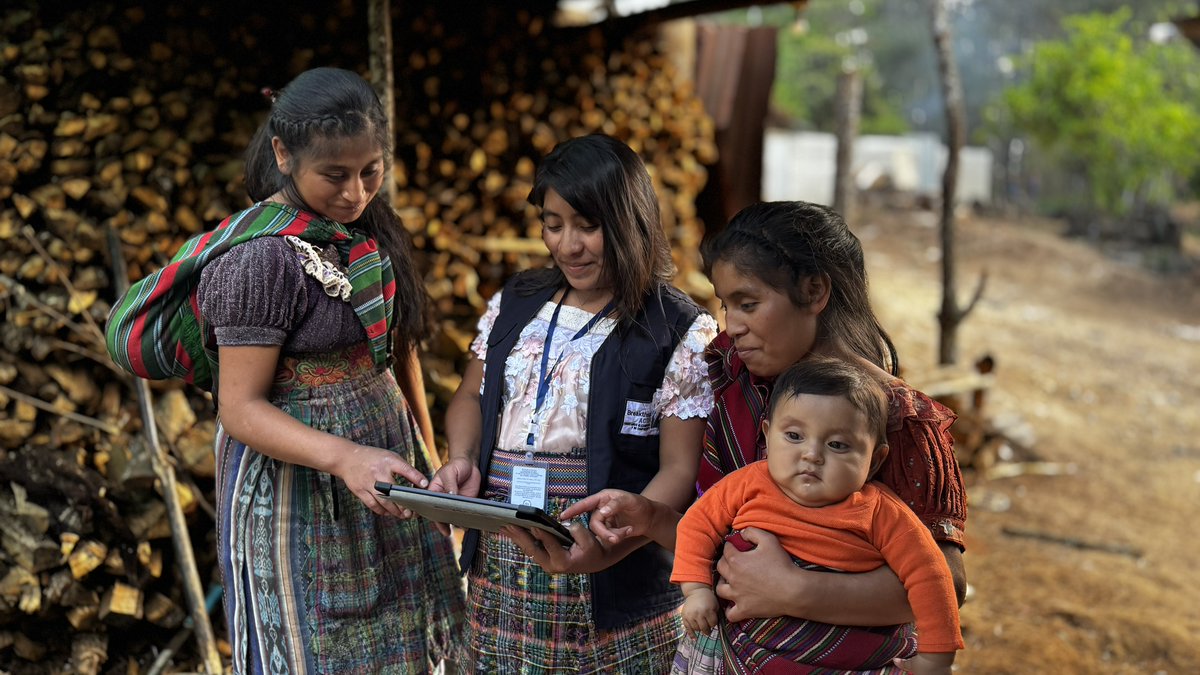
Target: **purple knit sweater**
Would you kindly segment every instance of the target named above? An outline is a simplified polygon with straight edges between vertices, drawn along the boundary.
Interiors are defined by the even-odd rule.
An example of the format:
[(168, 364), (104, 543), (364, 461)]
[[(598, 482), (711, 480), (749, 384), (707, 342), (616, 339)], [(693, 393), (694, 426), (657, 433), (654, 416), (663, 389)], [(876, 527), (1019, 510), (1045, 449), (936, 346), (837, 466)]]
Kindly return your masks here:
[(222, 346), (279, 345), (285, 355), (334, 351), (366, 340), (365, 332), (351, 305), (341, 299), (328, 296), (318, 281), (304, 272), (301, 256), (281, 237), (262, 237), (237, 246), (210, 263), (203, 270), (197, 293), (202, 316), (215, 330), (217, 345)]

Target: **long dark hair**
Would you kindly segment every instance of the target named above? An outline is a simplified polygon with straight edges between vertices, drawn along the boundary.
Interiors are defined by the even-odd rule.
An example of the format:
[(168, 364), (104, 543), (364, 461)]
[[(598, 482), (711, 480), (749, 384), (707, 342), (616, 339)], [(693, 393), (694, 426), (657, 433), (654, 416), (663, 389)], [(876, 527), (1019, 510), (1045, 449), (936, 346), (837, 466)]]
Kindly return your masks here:
[[(297, 165), (324, 151), (341, 139), (368, 134), (383, 151), (385, 166), (392, 163), (392, 138), (381, 103), (371, 86), (357, 74), (346, 70), (322, 67), (304, 71), (276, 95), (269, 116), (258, 129), (245, 154), (245, 183), (248, 196), (257, 203), (281, 191), (290, 203), (312, 211), (304, 202), (291, 177), (278, 170), (271, 138), (278, 137)], [(417, 345), (426, 332), (430, 304), (419, 272), (416, 267), (412, 242), (398, 215), (380, 192), (367, 206), (358, 220), (345, 225), (366, 232), (391, 259), (396, 278), (395, 296), (397, 352), (406, 351)]]
[(712, 267), (718, 260), (730, 263), (742, 274), (753, 277), (786, 294), (796, 307), (805, 307), (809, 301), (801, 291), (801, 282), (815, 276), (828, 277), (831, 297), (819, 317), (816, 339), (846, 348), (894, 375), (899, 374), (899, 359), (893, 342), (878, 320), (871, 306), (861, 244), (840, 215), (826, 206), (800, 201), (755, 203), (740, 210), (725, 228), (702, 244), (702, 253), (705, 270), (711, 277)]
[[(534, 183), (528, 201), (542, 208), (547, 190), (553, 189), (584, 218), (600, 227), (604, 238), (603, 263), (606, 280), (612, 284), (614, 300), (614, 317), (623, 323), (631, 322), (641, 311), (646, 295), (656, 284), (668, 282), (676, 271), (662, 226), (658, 199), (646, 168), (639, 156), (623, 142), (604, 134), (594, 134), (567, 140), (557, 145), (542, 161), (535, 174)], [(561, 271), (554, 267), (551, 273), (535, 279), (534, 286), (563, 285), (566, 281)]]

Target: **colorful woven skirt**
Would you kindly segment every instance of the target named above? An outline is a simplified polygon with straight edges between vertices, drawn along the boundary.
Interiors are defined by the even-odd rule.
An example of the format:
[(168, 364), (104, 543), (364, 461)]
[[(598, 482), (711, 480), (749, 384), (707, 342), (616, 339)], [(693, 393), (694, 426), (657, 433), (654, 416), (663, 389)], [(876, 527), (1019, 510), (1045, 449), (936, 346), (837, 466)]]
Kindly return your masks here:
[[(375, 515), (330, 474), (266, 457), (232, 438), (219, 428), (216, 442), (218, 539), (225, 607), (235, 673), (427, 673), (445, 659), (458, 658), (465, 604), (451, 542), (424, 519), (401, 520)], [(273, 404), (310, 427), (363, 444), (393, 450), (428, 475), (431, 464), (412, 415), (390, 370), (376, 371), (366, 344), (341, 352), (298, 359), (282, 358), (271, 395)]]
[[(548, 574), (502, 534), (483, 532), (470, 574), (468, 594), (469, 636), (474, 672), (491, 674), (594, 673), (667, 673), (683, 628), (676, 609), (614, 630), (600, 630), (593, 623), (590, 581), (588, 574)], [(582, 449), (568, 454), (536, 453), (534, 461), (549, 464), (547, 512), (554, 516), (586, 494), (586, 455)], [(523, 452), (495, 451), (484, 497), (507, 502), (513, 464), (526, 458)]]
[[(857, 627), (834, 625), (790, 617), (752, 619), (731, 623), (720, 615), (718, 625), (711, 633), (682, 641), (671, 668), (672, 675), (750, 675), (832, 675), (837, 674), (874, 675), (897, 674), (903, 672), (892, 665), (892, 658), (915, 656), (917, 644), (913, 624), (883, 627)], [(823, 571), (833, 570), (795, 558), (796, 565), (805, 569)]]

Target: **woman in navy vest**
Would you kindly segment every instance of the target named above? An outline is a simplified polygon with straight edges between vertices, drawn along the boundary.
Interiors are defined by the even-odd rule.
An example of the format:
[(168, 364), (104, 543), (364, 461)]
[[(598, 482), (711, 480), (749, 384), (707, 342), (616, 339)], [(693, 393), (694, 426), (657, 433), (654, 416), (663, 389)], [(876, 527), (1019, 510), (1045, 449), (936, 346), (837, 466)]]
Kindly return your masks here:
[[(702, 353), (716, 333), (715, 320), (668, 282), (674, 271), (651, 180), (641, 160), (628, 146), (606, 135), (593, 135), (562, 142), (541, 162), (529, 200), (542, 209), (542, 234), (554, 266), (517, 275), (493, 298), (481, 320), (470, 363), (446, 414), (449, 459), (432, 481), (430, 489), (540, 507), (555, 517), (573, 502), (605, 488), (621, 488), (683, 510), (693, 499), (701, 441), (713, 398)], [(469, 531), (463, 543), (462, 568), (469, 574), (469, 636), (475, 672), (667, 672), (681, 632), (677, 610), (681, 598), (669, 582), (671, 553), (641, 538), (614, 545), (599, 542), (583, 523), (571, 525), (576, 544), (565, 549), (540, 532), (511, 528), (499, 533)]]

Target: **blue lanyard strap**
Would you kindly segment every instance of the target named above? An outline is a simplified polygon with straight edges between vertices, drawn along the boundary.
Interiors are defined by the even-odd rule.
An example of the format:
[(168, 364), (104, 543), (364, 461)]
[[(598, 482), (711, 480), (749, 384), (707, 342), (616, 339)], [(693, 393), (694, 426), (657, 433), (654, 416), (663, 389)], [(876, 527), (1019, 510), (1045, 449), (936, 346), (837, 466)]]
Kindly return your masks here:
[[(549, 355), (561, 308), (570, 289), (567, 287), (560, 298), (550, 319), (543, 348), (538, 379), (538, 385), (533, 416), (536, 424), (536, 418), (544, 403), (552, 376), (566, 350), (565, 346), (556, 358), (553, 366), (549, 366)], [(614, 301), (610, 300), (603, 309), (586, 322), (567, 342), (572, 342), (589, 333), (597, 323), (608, 315), (614, 307)], [(527, 445), (534, 446), (534, 432), (531, 428), (527, 438)]]

